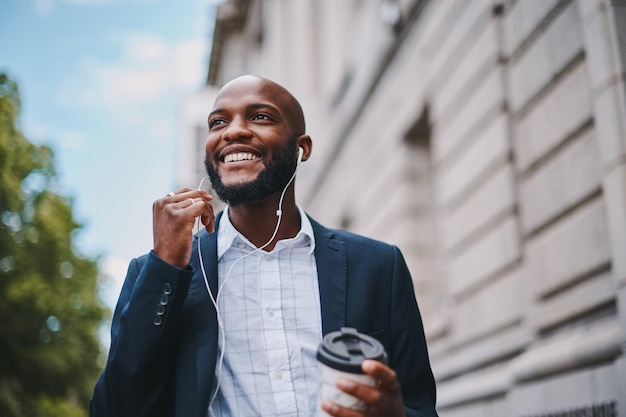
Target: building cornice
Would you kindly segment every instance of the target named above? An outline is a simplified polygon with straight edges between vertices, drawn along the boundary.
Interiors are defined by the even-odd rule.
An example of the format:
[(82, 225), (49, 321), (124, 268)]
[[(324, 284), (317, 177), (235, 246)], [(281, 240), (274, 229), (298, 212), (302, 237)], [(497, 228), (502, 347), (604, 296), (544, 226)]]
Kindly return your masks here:
[(214, 30), (212, 40), (212, 44), (209, 65), (206, 81), (206, 85), (217, 85), (218, 77), (224, 42), (230, 33), (237, 30), (241, 31), (247, 18), (251, 0), (227, 0), (217, 6)]

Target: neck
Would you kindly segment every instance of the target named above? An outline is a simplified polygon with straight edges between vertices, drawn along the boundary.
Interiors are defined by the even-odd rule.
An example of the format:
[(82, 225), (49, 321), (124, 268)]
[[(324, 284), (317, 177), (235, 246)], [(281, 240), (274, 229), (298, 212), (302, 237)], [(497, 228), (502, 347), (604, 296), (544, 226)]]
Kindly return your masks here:
[[(274, 232), (279, 218), (277, 215), (278, 204), (280, 193), (263, 201), (254, 204), (238, 205), (233, 207), (229, 207), (229, 218), (234, 227), (257, 247), (260, 247), (268, 243)], [(284, 198), (282, 206), (282, 217), (280, 221), (280, 225), (275, 237), (264, 248), (265, 251), (271, 251), (279, 240), (291, 238), (295, 237), (300, 229), (300, 217), (299, 212), (295, 203), (295, 199), (292, 186)]]

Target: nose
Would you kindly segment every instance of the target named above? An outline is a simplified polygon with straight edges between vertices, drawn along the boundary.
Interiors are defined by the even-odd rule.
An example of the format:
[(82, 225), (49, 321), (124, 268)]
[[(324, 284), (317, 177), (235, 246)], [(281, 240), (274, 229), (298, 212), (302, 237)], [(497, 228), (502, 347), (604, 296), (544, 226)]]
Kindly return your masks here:
[(223, 139), (227, 141), (234, 141), (244, 139), (248, 139), (252, 137), (252, 133), (249, 129), (246, 118), (240, 117), (234, 117), (223, 132)]

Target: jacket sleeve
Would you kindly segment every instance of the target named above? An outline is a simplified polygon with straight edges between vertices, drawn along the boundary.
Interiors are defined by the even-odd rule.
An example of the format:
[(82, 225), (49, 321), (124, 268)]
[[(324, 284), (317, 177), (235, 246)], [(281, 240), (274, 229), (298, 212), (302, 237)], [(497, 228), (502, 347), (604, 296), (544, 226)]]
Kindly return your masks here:
[(176, 348), (183, 315), (183, 305), (193, 272), (191, 268), (183, 270), (168, 264), (151, 252), (146, 256), (132, 260), (114, 313), (111, 329), (111, 345), (106, 366), (96, 384), (90, 406), (90, 417), (129, 417), (173, 415), (174, 399), (174, 367), (176, 360)]
[(402, 388), (405, 410), (409, 417), (433, 417), (438, 415), (435, 410), (436, 396), (435, 383), (430, 364), (422, 321), (416, 299), (412, 280), (404, 259), (399, 249), (394, 246), (394, 268), (391, 293), (390, 316), (391, 322), (389, 326), (391, 332), (392, 354), (390, 363), (396, 372)]

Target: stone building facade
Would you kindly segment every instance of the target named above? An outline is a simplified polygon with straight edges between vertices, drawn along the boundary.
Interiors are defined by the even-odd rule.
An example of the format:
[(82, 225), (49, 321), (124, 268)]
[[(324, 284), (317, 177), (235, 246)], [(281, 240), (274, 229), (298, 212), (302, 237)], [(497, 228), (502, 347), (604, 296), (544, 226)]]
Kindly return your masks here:
[[(315, 149), (298, 176), (298, 201), (315, 218), (328, 226), (343, 228), (399, 245), (408, 261), (426, 328), (432, 365), (437, 381), (439, 415), (446, 417), (519, 417), (565, 415), (626, 416), (626, 57), (626, 0), (228, 0), (218, 6), (206, 91), (198, 94), (209, 98), (217, 86), (242, 73), (257, 73), (284, 84), (302, 102)], [(206, 111), (199, 118), (187, 117), (181, 125), (181, 139), (202, 144)], [(181, 161), (198, 159), (197, 153), (181, 152)]]

